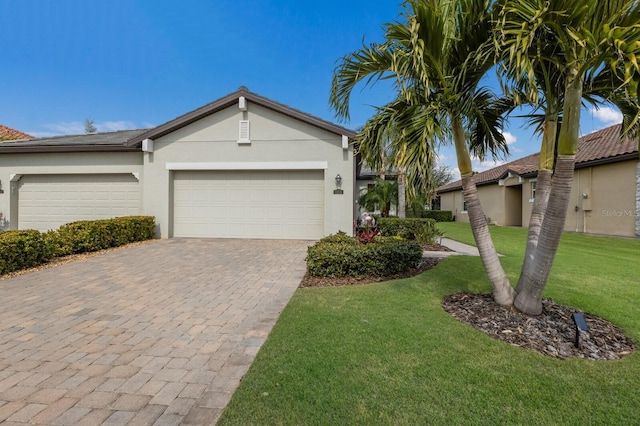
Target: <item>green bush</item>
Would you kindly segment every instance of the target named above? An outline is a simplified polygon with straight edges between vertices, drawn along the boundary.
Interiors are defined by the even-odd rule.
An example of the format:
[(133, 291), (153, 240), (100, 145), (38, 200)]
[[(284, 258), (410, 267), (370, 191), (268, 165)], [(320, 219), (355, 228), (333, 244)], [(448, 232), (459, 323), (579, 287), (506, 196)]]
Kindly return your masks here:
[(392, 237), (375, 237), (371, 243), (363, 244), (353, 237), (342, 236), (338, 237), (334, 235), (321, 240), (309, 248), (306, 260), (308, 273), (313, 276), (330, 277), (370, 275), (368, 276), (383, 276), (404, 271), (409, 268), (417, 266), (422, 259), (422, 248), (418, 242)]
[(452, 211), (434, 210), (425, 210), (421, 212), (421, 218), (429, 218), (434, 220), (437, 222), (449, 222), (453, 221), (453, 216)]
[(438, 238), (444, 235), (438, 228), (434, 219), (426, 218), (407, 218), (387, 217), (377, 219), (377, 224), (381, 235), (386, 236), (398, 236), (410, 240), (416, 240), (421, 244), (434, 244)]
[(155, 220), (153, 216), (128, 216), (110, 219), (89, 221), (80, 221), (60, 226), (59, 231), (52, 232), (50, 238), (59, 255), (96, 251), (119, 246), (133, 242), (147, 240), (154, 237)]
[(22, 230), (18, 231), (8, 231), (0, 233), (0, 274), (9, 273), (18, 270), (36, 266), (45, 262), (52, 258), (54, 254), (54, 250), (47, 239), (39, 231), (33, 230)]

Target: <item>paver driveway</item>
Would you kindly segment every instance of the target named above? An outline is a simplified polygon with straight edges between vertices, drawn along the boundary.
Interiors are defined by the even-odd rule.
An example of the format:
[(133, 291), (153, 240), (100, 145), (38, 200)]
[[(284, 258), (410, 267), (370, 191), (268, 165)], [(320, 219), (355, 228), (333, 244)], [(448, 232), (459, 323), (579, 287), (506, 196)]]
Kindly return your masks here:
[(133, 247), (9, 279), (0, 281), (0, 422), (23, 424), (214, 424), (304, 274), (304, 258), (308, 241), (170, 239)]

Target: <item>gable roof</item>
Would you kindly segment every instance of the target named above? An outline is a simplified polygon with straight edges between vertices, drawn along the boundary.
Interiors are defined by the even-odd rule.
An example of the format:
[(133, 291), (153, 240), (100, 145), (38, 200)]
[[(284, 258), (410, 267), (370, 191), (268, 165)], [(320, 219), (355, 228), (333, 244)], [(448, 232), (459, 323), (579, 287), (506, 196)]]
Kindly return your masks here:
[[(579, 138), (578, 150), (576, 154), (575, 169), (638, 158), (638, 139), (627, 138), (620, 140), (619, 136), (621, 128), (620, 123), (592, 133)], [(505, 178), (510, 173), (523, 177), (532, 177), (537, 175), (539, 154), (537, 153), (513, 161), (475, 175), (476, 185), (478, 186), (496, 183), (501, 179)], [(462, 189), (462, 182), (459, 180), (442, 186), (435, 190), (439, 194)]]
[(7, 141), (0, 143), (0, 153), (52, 152), (66, 152), (117, 151), (138, 151), (138, 149), (130, 147), (126, 145), (127, 141), (132, 138), (147, 131), (149, 129), (140, 129), (136, 130), (125, 130), (109, 132), (74, 135), (68, 135), (17, 141)]
[(238, 90), (215, 101), (176, 118), (166, 123), (149, 130), (142, 134), (132, 138), (126, 144), (132, 146), (140, 145), (144, 139), (155, 139), (163, 136), (197, 121), (205, 117), (237, 104), (241, 96), (251, 102), (314, 126), (338, 135), (344, 135), (349, 137), (353, 137), (357, 134), (351, 130), (303, 112), (272, 100), (249, 91), (246, 87), (241, 86)]
[(8, 127), (0, 124), (0, 141), (13, 140), (20, 140), (33, 139), (33, 136)]

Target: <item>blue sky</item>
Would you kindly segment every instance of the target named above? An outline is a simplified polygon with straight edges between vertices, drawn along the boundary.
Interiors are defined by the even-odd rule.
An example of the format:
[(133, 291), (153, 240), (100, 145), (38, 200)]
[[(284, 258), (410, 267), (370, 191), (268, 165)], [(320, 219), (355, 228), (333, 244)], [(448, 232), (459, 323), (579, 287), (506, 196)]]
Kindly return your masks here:
[[(92, 118), (100, 131), (148, 127), (161, 124), (234, 91), (242, 84), (257, 93), (324, 119), (338, 122), (327, 103), (332, 73), (338, 59), (366, 43), (382, 40), (382, 24), (396, 19), (400, 8), (395, 1), (365, 0), (307, 2), (296, 0), (125, 0), (102, 1), (92, 0), (0, 0), (2, 64), (0, 68), (0, 123), (36, 136), (82, 133), (84, 119)], [(352, 97), (350, 122), (340, 123), (355, 130), (373, 113), (372, 105), (382, 105), (395, 97), (388, 84), (380, 84), (371, 89), (357, 89)], [(513, 159), (535, 152), (540, 140), (514, 119), (506, 130)], [(619, 122), (618, 112), (603, 109), (598, 112), (584, 111), (581, 132), (585, 134)], [(455, 158), (452, 149), (442, 148), (441, 161), (455, 169)], [(498, 163), (475, 161), (474, 170), (482, 171)]]

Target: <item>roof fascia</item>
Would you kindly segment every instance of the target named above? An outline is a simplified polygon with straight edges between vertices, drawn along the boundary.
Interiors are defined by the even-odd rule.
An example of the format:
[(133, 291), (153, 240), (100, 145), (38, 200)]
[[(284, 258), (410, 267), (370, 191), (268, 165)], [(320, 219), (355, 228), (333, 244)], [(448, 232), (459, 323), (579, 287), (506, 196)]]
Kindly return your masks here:
[(27, 153), (45, 153), (68, 152), (140, 152), (139, 148), (120, 145), (71, 145), (49, 146), (18, 146), (4, 147), (0, 145), (0, 154)]

